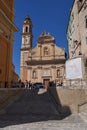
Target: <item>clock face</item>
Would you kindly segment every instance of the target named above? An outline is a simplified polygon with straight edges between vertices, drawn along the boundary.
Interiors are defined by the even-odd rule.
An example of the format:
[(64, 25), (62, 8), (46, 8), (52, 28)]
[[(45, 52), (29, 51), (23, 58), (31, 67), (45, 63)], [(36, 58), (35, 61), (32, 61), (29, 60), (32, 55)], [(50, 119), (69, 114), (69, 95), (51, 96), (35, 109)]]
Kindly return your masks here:
[(30, 40), (30, 37), (25, 37), (25, 41), (24, 39), (26, 45), (26, 42), (28, 44)]
[(25, 37), (25, 43), (28, 43), (28, 37)]

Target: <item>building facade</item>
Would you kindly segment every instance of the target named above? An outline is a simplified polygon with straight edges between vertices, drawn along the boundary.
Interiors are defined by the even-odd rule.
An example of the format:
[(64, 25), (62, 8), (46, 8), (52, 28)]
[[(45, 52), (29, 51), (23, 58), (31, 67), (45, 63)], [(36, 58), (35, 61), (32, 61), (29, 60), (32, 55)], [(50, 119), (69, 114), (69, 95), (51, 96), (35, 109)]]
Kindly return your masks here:
[[(76, 65), (75, 65), (74, 61), (78, 61), (75, 63), (78, 65), (77, 72), (77, 73), (75, 72), (73, 73), (69, 71), (67, 72), (66, 70), (66, 75), (67, 73), (68, 75), (70, 72), (71, 78), (67, 79), (67, 83), (69, 83), (65, 86), (82, 87), (87, 87), (87, 0), (74, 0), (73, 3), (72, 7), (71, 7), (69, 19), (67, 29), (67, 34), (68, 46), (69, 58), (68, 63), (69, 61), (69, 67), (67, 68), (71, 67), (71, 70), (75, 69)], [(76, 79), (74, 75), (73, 79), (72, 77), (74, 74), (78, 74), (80, 77), (80, 74), (78, 70), (79, 66), (82, 74), (81, 77), (77, 78)], [(81, 62), (78, 62), (80, 58)]]
[(21, 53), (20, 70), (20, 77), (23, 82), (25, 82), (27, 79), (29, 82), (29, 79), (32, 83), (37, 82), (42, 82), (46, 85), (44, 86), (48, 86), (49, 81), (52, 81), (59, 80), (59, 82), (62, 82), (64, 73), (64, 66), (66, 58), (65, 57), (65, 53), (64, 49), (61, 48), (56, 46), (55, 43), (55, 39), (50, 33), (44, 32), (41, 34), (37, 41), (37, 46), (34, 48), (32, 48), (32, 37), (33, 39), (32, 30), (32, 22), (30, 18), (28, 17), (26, 18), (25, 19), (23, 25), (22, 40)]
[(16, 74), (15, 69), (14, 63), (13, 65), (12, 63), (11, 74), (12, 72), (11, 77), (11, 84), (13, 82), (17, 83), (19, 78), (18, 74)]
[(14, 23), (14, 0), (0, 0), (0, 87), (6, 87), (7, 83), (9, 87), (12, 79), (12, 72), (13, 74), (11, 67), (12, 69), (12, 54), (13, 48), (14, 36), (14, 32), (16, 32), (18, 30)]
[(87, 58), (87, 0), (74, 0), (70, 13), (68, 24), (67, 31), (68, 48), (69, 52), (69, 58), (71, 58), (82, 54), (83, 55)]

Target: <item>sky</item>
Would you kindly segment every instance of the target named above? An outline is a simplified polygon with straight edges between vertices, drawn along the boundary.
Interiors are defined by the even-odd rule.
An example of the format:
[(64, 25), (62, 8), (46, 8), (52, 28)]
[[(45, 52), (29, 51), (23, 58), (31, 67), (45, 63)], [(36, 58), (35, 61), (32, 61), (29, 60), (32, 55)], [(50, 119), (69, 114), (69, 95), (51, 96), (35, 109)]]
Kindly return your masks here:
[(66, 30), (67, 28), (69, 15), (71, 6), (72, 6), (73, 0), (15, 0), (14, 6), (15, 12), (15, 19), (14, 21), (16, 25), (18, 28), (18, 32), (15, 32), (14, 34), (15, 40), (13, 46), (13, 62), (15, 66), (15, 71), (19, 76), (20, 74), (20, 52), (22, 41), (22, 29), (24, 20), (28, 15), (31, 18), (33, 26), (32, 32), (33, 34), (33, 46), (34, 48), (37, 44), (37, 40), (44, 30), (45, 31), (50, 32), (50, 34), (54, 37), (56, 41), (56, 45), (60, 47), (65, 49), (66, 53), (68, 53), (67, 39), (66, 34)]

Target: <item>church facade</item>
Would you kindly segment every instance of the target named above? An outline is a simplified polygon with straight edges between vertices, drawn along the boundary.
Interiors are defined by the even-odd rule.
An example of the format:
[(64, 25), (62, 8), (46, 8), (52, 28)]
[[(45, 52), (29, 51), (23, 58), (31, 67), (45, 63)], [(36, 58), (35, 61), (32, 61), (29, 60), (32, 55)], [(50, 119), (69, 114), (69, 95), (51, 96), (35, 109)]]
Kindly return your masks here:
[(24, 83), (27, 80), (32, 82), (33, 83), (37, 82), (41, 82), (45, 84), (45, 86), (48, 86), (48, 83), (51, 81), (56, 81), (54, 80), (61, 82), (59, 83), (63, 82), (63, 78), (65, 69), (64, 65), (66, 60), (65, 56), (65, 52), (64, 49), (57, 46), (56, 47), (55, 40), (55, 39), (50, 33), (44, 32), (40, 35), (37, 41), (37, 45), (34, 49), (32, 46), (32, 37), (33, 39), (32, 30), (32, 22), (30, 18), (28, 17), (26, 17), (23, 23), (22, 41), (21, 51), (20, 68), (20, 78)]

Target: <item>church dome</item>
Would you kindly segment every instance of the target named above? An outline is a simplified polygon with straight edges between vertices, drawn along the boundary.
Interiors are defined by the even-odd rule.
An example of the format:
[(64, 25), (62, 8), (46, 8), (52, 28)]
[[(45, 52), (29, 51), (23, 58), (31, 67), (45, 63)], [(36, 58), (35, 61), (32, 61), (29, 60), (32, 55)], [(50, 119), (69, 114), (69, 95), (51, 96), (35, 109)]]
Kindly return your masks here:
[(40, 36), (37, 41), (39, 44), (48, 43), (55, 43), (55, 38), (48, 32), (44, 31)]

